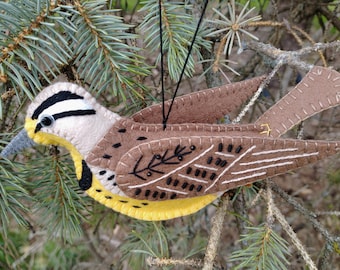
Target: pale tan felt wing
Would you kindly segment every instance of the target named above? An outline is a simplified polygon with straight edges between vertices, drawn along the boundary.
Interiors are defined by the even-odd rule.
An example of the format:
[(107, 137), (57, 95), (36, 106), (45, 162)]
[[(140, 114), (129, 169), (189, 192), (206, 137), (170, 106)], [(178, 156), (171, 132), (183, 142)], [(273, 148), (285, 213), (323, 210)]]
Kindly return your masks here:
[[(175, 99), (171, 113), (167, 123), (170, 124), (193, 123), (214, 123), (221, 118), (237, 109), (241, 108), (242, 104), (248, 100), (256, 91), (265, 78), (265, 76), (261, 76), (239, 82), (228, 84), (222, 86), (199, 91), (178, 97)], [(132, 116), (133, 120), (141, 123), (158, 124), (162, 123), (162, 104), (158, 104), (146, 108), (138, 112)], [(165, 101), (165, 110), (168, 111), (171, 101)]]
[(283, 134), (302, 121), (321, 111), (340, 105), (340, 73), (331, 69), (318, 66), (315, 66), (308, 72), (301, 82), (296, 85), (288, 94), (283, 97), (261, 116), (255, 123), (258, 124), (268, 124), (271, 130), (268, 136), (275, 137), (279, 137)]
[(225, 136), (193, 136), (177, 138), (167, 138), (140, 144), (129, 151), (120, 159), (116, 171), (117, 183), (120, 188), (127, 196), (138, 199), (157, 200), (167, 200), (192, 197), (222, 192), (292, 170), (317, 161), (331, 155), (338, 153), (340, 142), (306, 141), (257, 137)]

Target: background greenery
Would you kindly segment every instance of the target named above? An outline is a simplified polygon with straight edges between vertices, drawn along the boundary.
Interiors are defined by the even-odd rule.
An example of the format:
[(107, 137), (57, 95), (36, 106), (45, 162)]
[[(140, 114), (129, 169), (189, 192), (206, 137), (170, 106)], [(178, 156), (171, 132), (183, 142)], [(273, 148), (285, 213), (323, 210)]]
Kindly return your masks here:
[[(79, 190), (69, 155), (56, 147), (35, 147), (9, 160), (0, 158), (0, 269), (189, 269), (198, 268), (213, 269), (339, 269), (340, 232), (340, 172), (339, 156), (295, 172), (273, 179), (277, 185), (269, 181), (229, 192), (218, 207), (224, 215), (223, 204), (228, 204), (227, 215), (224, 219), (222, 233), (216, 241), (210, 241), (214, 232), (214, 215), (217, 205), (212, 205), (193, 215), (164, 222), (142, 222), (120, 215), (88, 198)], [(49, 1), (27, 0), (1, 0), (0, 5), (0, 127), (2, 148), (22, 128), (26, 106), (42, 88), (57, 80), (77, 82), (87, 88), (107, 107), (123, 115), (128, 115), (161, 99), (158, 10), (158, 1), (54, 0)], [(339, 39), (340, 21), (340, 5), (339, 1), (235, 1), (217, 1), (211, 0), (194, 46), (180, 89), (181, 94), (275, 71), (273, 79), (242, 121), (252, 121), (279, 98), (303, 76), (304, 69), (298, 69), (288, 61), (279, 65), (279, 55), (274, 56), (269, 48), (258, 52), (263, 43), (287, 51), (293, 51), (320, 43), (325, 45), (325, 50), (306, 53), (300, 59), (302, 68), (305, 63), (331, 66), (340, 70), (339, 43), (332, 42)], [(173, 93), (204, 1), (181, 1), (163, 1), (163, 45), (166, 53), (165, 81), (167, 98)], [(312, 118), (289, 135), (315, 139), (340, 139), (339, 107)], [(207, 267), (211, 242), (217, 249), (217, 259)], [(225, 120), (234, 119), (237, 115), (229, 115)]]

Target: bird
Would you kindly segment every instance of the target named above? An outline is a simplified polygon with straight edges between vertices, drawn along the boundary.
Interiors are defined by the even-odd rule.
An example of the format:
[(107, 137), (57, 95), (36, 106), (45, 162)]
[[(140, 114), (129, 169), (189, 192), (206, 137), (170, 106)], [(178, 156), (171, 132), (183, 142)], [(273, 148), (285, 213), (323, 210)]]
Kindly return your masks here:
[(76, 174), (80, 188), (96, 201), (116, 211), (133, 218), (150, 221), (167, 220), (195, 213), (218, 198), (228, 190), (253, 183), (306, 165), (339, 153), (340, 141), (308, 140), (281, 138), (285, 133), (302, 121), (319, 112), (340, 105), (340, 73), (329, 68), (314, 66), (296, 86), (257, 119), (254, 123), (240, 124), (217, 124), (216, 120), (236, 110), (255, 93), (261, 83), (265, 80), (265, 75), (246, 80), (200, 91), (178, 97), (174, 100), (173, 109), (166, 126), (162, 124), (161, 114), (162, 106), (168, 109), (171, 101), (145, 108), (129, 117), (123, 117), (99, 104), (95, 98), (82, 87), (74, 83), (64, 82), (55, 83), (42, 90), (28, 107), (23, 130), (2, 150), (1, 156), (5, 158), (35, 144), (63, 146), (68, 150), (73, 160)]

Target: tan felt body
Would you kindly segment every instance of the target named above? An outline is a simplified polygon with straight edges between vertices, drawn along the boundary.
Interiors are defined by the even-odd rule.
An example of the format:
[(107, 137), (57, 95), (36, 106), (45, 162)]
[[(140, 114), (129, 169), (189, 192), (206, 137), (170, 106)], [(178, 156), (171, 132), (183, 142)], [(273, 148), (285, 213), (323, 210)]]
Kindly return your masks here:
[[(211, 194), (220, 194), (226, 190), (251, 183), (298, 168), (339, 152), (339, 141), (308, 141), (278, 138), (298, 123), (320, 111), (340, 105), (340, 77), (338, 72), (323, 67), (314, 67), (304, 79), (253, 124), (219, 125), (212, 123), (238, 107), (255, 92), (262, 81), (263, 77), (253, 79), (219, 88), (209, 89), (177, 98), (174, 104), (173, 112), (164, 131), (161, 122), (161, 105), (151, 106), (134, 115), (131, 119), (123, 118), (115, 122), (103, 138), (99, 141), (86, 158), (88, 164), (99, 168), (108, 169), (116, 173), (115, 184), (129, 197), (141, 200), (159, 201), (193, 197)], [(170, 107), (167, 101), (166, 108)]]
[(163, 130), (163, 125), (137, 123), (125, 118), (115, 123), (114, 125), (99, 143), (94, 148), (88, 156), (86, 162), (90, 165), (108, 169), (115, 171), (118, 163), (121, 157), (135, 146), (144, 143), (165, 138), (187, 137), (194, 136), (210, 136), (213, 134), (217, 136), (259, 136), (266, 128), (258, 125), (250, 124), (242, 125), (194, 124), (190, 123), (186, 124), (175, 124), (167, 125), (166, 130)]

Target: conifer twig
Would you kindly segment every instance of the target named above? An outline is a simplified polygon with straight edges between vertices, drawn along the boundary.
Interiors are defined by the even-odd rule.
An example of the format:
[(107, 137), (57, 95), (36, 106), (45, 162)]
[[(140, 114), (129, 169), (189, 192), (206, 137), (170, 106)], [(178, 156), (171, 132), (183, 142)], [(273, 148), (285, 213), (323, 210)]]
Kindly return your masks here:
[(339, 245), (340, 241), (340, 237), (332, 236), (328, 231), (316, 218), (317, 214), (308, 210), (295, 200), (278, 186), (274, 183), (272, 183), (272, 189), (283, 199), (290, 204), (299, 212), (311, 223), (315, 230), (322, 234), (326, 241), (323, 251), (319, 259), (319, 261), (320, 269), (327, 269), (329, 262), (328, 258), (331, 253), (336, 250)]
[(273, 202), (271, 208), (273, 212), (274, 215), (283, 228), (290, 238), (294, 245), (297, 249), (303, 258), (307, 265), (309, 269), (316, 270), (317, 270), (317, 268), (315, 264), (311, 258), (303, 245), (295, 233), (292, 228), (288, 223), (284, 216), (283, 216), (281, 212), (276, 206)]
[(234, 124), (236, 124), (240, 122), (245, 115), (255, 103), (256, 101), (259, 97), (263, 90), (270, 81), (275, 75), (283, 64), (282, 62), (278, 62), (277, 64), (266, 78), (260, 85), (258, 89), (255, 93), (251, 99), (242, 110), (239, 114), (232, 122)]
[(329, 48), (340, 48), (340, 41), (335, 41), (328, 43), (316, 43), (311, 46), (308, 46), (296, 51), (284, 51), (276, 48), (269, 44), (265, 44), (260, 42), (254, 41), (249, 41), (246, 46), (251, 49), (259, 53), (263, 53), (273, 59), (275, 59), (276, 63), (281, 62), (281, 65), (287, 64), (287, 65), (295, 67), (304, 70), (308, 71), (313, 65), (307, 64), (300, 59), (301, 56), (317, 51), (322, 50)]
[(159, 267), (172, 266), (174, 265), (179, 266), (183, 266), (195, 268), (201, 268), (203, 265), (201, 260), (189, 259), (184, 259), (164, 258), (160, 258), (148, 257), (146, 261), (148, 266), (155, 266)]
[(226, 194), (221, 197), (221, 198), (220, 202), (218, 206), (215, 214), (212, 220), (212, 226), (211, 231), (206, 249), (204, 261), (204, 264), (202, 270), (212, 270), (214, 266), (214, 261), (217, 253), (217, 249), (219, 242), (220, 237), (223, 227), (223, 223), (229, 203), (229, 198)]
[(291, 196), (289, 195), (278, 186), (274, 183), (272, 183), (272, 190), (276, 192), (279, 196), (291, 205), (307, 219), (313, 226), (313, 227), (323, 235), (327, 241), (331, 243), (335, 241), (337, 239), (330, 235), (326, 228), (324, 228), (322, 224), (316, 219), (317, 215), (313, 212), (308, 210), (305, 208)]

